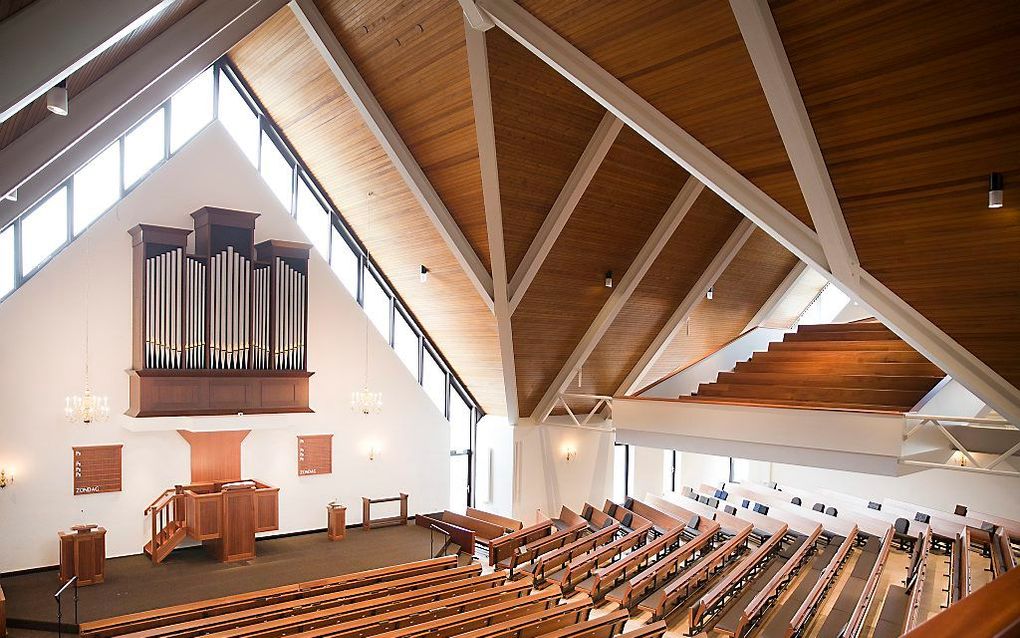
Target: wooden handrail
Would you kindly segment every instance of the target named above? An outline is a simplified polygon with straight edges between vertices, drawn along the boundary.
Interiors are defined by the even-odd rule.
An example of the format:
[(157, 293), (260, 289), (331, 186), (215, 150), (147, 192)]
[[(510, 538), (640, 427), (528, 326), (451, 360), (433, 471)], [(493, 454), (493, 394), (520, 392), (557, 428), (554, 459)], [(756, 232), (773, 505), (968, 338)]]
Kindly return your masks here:
[(797, 635), (801, 632), (804, 626), (812, 616), (824, 595), (834, 582), (836, 576), (843, 565), (855, 543), (858, 530), (856, 524), (851, 532), (845, 539), (829, 563), (821, 572), (819, 578), (791, 620), (785, 634), (787, 638)]
[[(866, 617), (877, 590), (879, 580), (891, 548), (894, 536), (894, 529), (890, 525), (883, 539), (879, 554), (874, 564), (853, 612), (842, 635), (846, 638), (857, 637), (863, 628)], [(930, 534), (925, 534), (925, 540), (930, 539)]]
[(918, 616), (920, 608), (926, 573), (927, 560), (930, 549), (932, 535), (930, 531), (924, 535), (919, 560), (917, 567), (917, 576), (913, 583), (910, 595), (910, 599), (901, 633), (906, 634), (919, 624), (919, 620)]
[(142, 515), (147, 515), (155, 508), (160, 501), (164, 499), (168, 496), (172, 494), (176, 494), (176, 488), (169, 488), (161, 494), (151, 503), (147, 506)]

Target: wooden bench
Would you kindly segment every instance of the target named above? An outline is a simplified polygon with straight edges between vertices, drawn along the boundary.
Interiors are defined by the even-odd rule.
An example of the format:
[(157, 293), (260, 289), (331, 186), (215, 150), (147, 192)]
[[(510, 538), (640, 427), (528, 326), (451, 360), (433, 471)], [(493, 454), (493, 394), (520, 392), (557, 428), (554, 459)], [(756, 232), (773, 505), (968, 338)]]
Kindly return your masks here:
[(677, 528), (660, 536), (633, 550), (619, 560), (593, 571), (589, 577), (575, 586), (579, 590), (589, 594), (594, 600), (600, 600), (608, 590), (615, 586), (619, 581), (629, 578), (638, 572), (652, 559), (660, 554), (667, 554), (680, 544), (681, 529)]
[(552, 572), (560, 569), (567, 563), (576, 557), (587, 553), (614, 540), (619, 524), (613, 521), (609, 526), (582, 537), (577, 540), (558, 549), (542, 555), (530, 564), (523, 567), (518, 573), (531, 577), (535, 586), (540, 586), (544, 583), (547, 572)]
[(611, 524), (618, 524), (618, 521), (599, 509), (587, 502), (582, 506), (581, 517), (588, 521), (590, 529), (594, 531), (605, 527)]
[(451, 556), (414, 562), (277, 587), (114, 617), (80, 624), (80, 635), (87, 638), (104, 638), (168, 624), (180, 622), (325, 594), (418, 575), (457, 568), (457, 556)]
[(652, 506), (637, 500), (632, 497), (627, 497), (624, 503), (624, 507), (650, 521), (656, 534), (662, 534), (677, 527), (682, 527), (686, 524), (686, 520), (682, 521)]
[(336, 619), (348, 614), (354, 617), (383, 613), (394, 608), (413, 606), (463, 594), (497, 587), (505, 581), (505, 573), (497, 572), (482, 576), (479, 565), (425, 575), (434, 578), (424, 579), (420, 576), (336, 593), (313, 597), (161, 626), (122, 635), (126, 638), (189, 638), (214, 632), (224, 631), (296, 616), (312, 611), (323, 614), (335, 614)]
[(628, 612), (624, 610), (618, 610), (593, 619), (587, 620), (568, 627), (547, 633), (541, 634), (539, 638), (612, 638), (621, 632), (629, 618)]
[(631, 532), (607, 544), (597, 547), (592, 551), (573, 559), (562, 569), (555, 573), (546, 573), (546, 579), (557, 584), (566, 592), (573, 591), (577, 584), (589, 578), (595, 570), (610, 564), (624, 552), (633, 550), (645, 543), (650, 526)]
[(566, 526), (560, 527), (554, 524), (556, 531), (523, 544), (518, 544), (514, 551), (502, 558), (496, 563), (497, 567), (509, 569), (513, 573), (518, 566), (531, 561), (542, 555), (558, 549), (575, 541), (584, 533), (588, 531), (588, 522), (565, 507), (561, 511), (560, 521)]
[(545, 610), (522, 616), (517, 617), (495, 624), (458, 635), (458, 638), (524, 638), (554, 631), (576, 625), (587, 620), (592, 608), (592, 601), (587, 598), (561, 605), (555, 605)]
[(479, 519), (446, 510), (442, 512), (423, 514), (417, 514), (415, 518), (415, 525), (429, 529), (437, 529), (442, 531), (449, 537), (450, 541), (457, 544), (460, 548), (460, 552), (469, 555), (475, 554), (475, 541), (481, 541), (487, 545), (491, 540), (503, 535), (508, 532), (503, 526)]
[[(257, 623), (229, 630), (203, 634), (207, 638), (275, 638), (324, 629), (328, 631), (327, 635), (367, 636), (430, 620), (449, 617), (478, 609), (489, 609), (514, 604), (525, 599), (529, 592), (524, 583), (510, 583), (501, 586), (487, 588), (454, 596), (441, 596), (437, 599), (412, 606), (400, 605), (378, 614), (374, 609), (349, 610), (343, 606), (335, 609), (306, 611), (292, 616)], [(386, 604), (386, 597), (374, 600), (382, 606)]]
[(650, 612), (653, 619), (664, 619), (681, 603), (689, 598), (708, 584), (717, 572), (741, 555), (744, 551), (753, 526), (748, 523), (701, 560), (692, 568), (684, 572), (677, 578), (669, 582), (663, 587), (655, 591), (638, 603), (638, 608)]
[(481, 520), (501, 527), (506, 531), (503, 533), (511, 533), (521, 529), (524, 525), (522, 521), (502, 516), (489, 512), (471, 507), (467, 507), (465, 511), (465, 515), (475, 519)]
[[(845, 637), (858, 636), (864, 628), (866, 618), (877, 593), (879, 582), (893, 542), (894, 530), (890, 527), (881, 541), (874, 537), (870, 538), (847, 581), (840, 593), (822, 628), (823, 635), (827, 631), (838, 631), (845, 625)], [(861, 579), (867, 569), (867, 580)]]
[(907, 588), (910, 594), (910, 599), (906, 609), (906, 613), (900, 633), (904, 634), (909, 632), (921, 623), (920, 613), (921, 602), (927, 571), (927, 558), (930, 551), (933, 534), (926, 534), (923, 538), (919, 559), (914, 568), (914, 575), (907, 579)]
[(772, 535), (731, 571), (690, 609), (690, 626), (692, 631), (702, 631), (705, 627), (719, 612), (728, 600), (741, 590), (744, 586), (762, 572), (771, 559), (779, 550), (788, 527), (784, 524), (779, 532)]
[[(776, 618), (763, 628), (762, 638), (798, 638), (804, 633), (834, 584), (838, 575), (849, 558), (856, 541), (857, 529), (852, 534), (841, 541), (837, 547), (834, 543), (817, 555), (815, 561), (819, 568), (812, 567), (796, 591), (784, 603), (784, 609), (777, 613), (781, 615), (789, 614), (789, 618)], [(803, 596), (796, 595), (803, 587), (805, 591)], [(819, 572), (817, 578), (813, 578), (815, 572)], [(793, 608), (798, 601), (799, 607)]]
[(648, 519), (636, 513), (621, 505), (614, 503), (607, 499), (604, 504), (603, 508), (603, 512), (620, 522), (621, 526), (627, 530), (632, 530), (647, 526), (654, 527)]
[[(363, 520), (362, 524), (365, 530), (374, 527), (378, 527), (396, 525), (407, 525), (408, 521), (408, 494), (400, 492), (400, 496), (376, 499), (371, 499), (367, 497), (362, 497), (362, 508)], [(371, 505), (400, 501), (400, 512), (397, 516), (384, 517), (376, 519), (371, 518)]]
[(692, 540), (683, 544), (678, 548), (662, 557), (606, 594), (606, 599), (619, 604), (622, 608), (631, 609), (641, 599), (660, 586), (709, 551), (715, 535), (719, 530), (719, 524), (713, 521), (702, 522), (705, 524), (699, 524), (699, 535)]
[(552, 534), (555, 529), (550, 519), (546, 518), (532, 525), (523, 527), (519, 530), (493, 539), (489, 544), (489, 564), (494, 567), (499, 562), (509, 558), (522, 546)]
[(905, 638), (956, 638), (960, 636), (992, 636), (1003, 637), (1016, 635), (1020, 613), (1020, 596), (1016, 595), (1020, 587), (1020, 570), (1010, 570), (1007, 574), (978, 589), (970, 596), (913, 629)]

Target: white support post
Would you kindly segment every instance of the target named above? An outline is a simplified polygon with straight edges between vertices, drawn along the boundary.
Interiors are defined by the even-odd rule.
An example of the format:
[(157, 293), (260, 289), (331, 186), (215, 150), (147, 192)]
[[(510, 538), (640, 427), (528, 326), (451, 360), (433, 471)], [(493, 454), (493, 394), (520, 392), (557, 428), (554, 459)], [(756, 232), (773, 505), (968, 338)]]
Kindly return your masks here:
[(511, 425), (517, 425), (519, 415), (514, 352), (508, 292), (508, 279), (506, 267), (502, 217), (489, 74), (486, 44), (484, 31), (474, 29), (465, 16), (465, 29), (470, 78), (485, 211), (487, 235), (492, 269), (494, 311), (502, 364), (504, 390), (508, 420)]
[(999, 413), (1013, 421), (1020, 421), (1020, 391), (865, 271), (859, 268), (856, 277), (847, 278), (832, 272), (817, 234), (646, 100), (512, 0), (476, 0), (475, 4), (500, 28), (614, 114), (796, 255), (828, 278), (853, 299), (873, 311), (876, 317), (917, 350), (960, 382)]
[[(68, 117), (48, 117), (0, 151), (0, 194), (19, 189), (19, 201), (0, 209), (0, 227), (17, 216), (44, 194), (177, 90), (182, 84), (212, 63), (285, 4), (285, 0), (218, 0), (201, 4), (70, 101)], [(48, 169), (59, 165), (59, 170)]]
[(757, 327), (769, 318), (783, 300), (787, 294), (801, 276), (808, 268), (807, 264), (802, 261), (798, 261), (793, 268), (766, 301), (754, 316), (743, 329), (742, 333)]
[(638, 389), (640, 383), (678, 333), (683, 324), (697, 305), (705, 296), (707, 291), (722, 274), (739, 252), (756, 227), (749, 219), (743, 219), (716, 255), (664, 325), (615, 393), (616, 396), (629, 395)]
[(765, 0), (730, 0), (730, 5), (784, 144), (827, 260), (834, 275), (846, 281), (854, 281), (859, 269), (859, 263), (848, 228), (786, 52), (768, 4)]
[(470, 27), (476, 30), (483, 31), (487, 31), (495, 26), (488, 16), (477, 7), (472, 0), (459, 0), (466, 19)]
[(361, 115), (366, 125), (373, 133), (412, 193), (488, 307), (493, 310), (493, 281), (489, 273), (383, 109), (347, 53), (312, 0), (292, 0), (289, 4), (298, 21)]
[(509, 288), (511, 295), (510, 305), (511, 313), (515, 311), (552, 248), (622, 128), (623, 123), (611, 113), (607, 111), (561, 190), (512, 279)]
[(0, 66), (0, 123), (4, 122), (62, 80), (86, 64), (125, 36), (171, 4), (173, 0), (101, 0), (68, 2), (59, 0), (40, 0), (30, 4), (0, 24), (0, 59), (6, 62)]
[(531, 416), (535, 421), (543, 421), (552, 409), (558, 397), (563, 393), (582, 365), (598, 344), (671, 237), (704, 188), (700, 181), (691, 175), (687, 180), (613, 291), (537, 405)]

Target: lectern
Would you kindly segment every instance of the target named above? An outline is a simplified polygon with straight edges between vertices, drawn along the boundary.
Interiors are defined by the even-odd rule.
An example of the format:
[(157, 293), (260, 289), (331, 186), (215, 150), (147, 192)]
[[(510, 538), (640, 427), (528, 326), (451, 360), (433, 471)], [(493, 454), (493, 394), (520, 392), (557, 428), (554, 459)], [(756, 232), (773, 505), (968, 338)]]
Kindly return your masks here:
[(335, 502), (327, 504), (327, 530), (329, 541), (339, 541), (344, 539), (346, 535), (346, 507)]
[(60, 552), (60, 564), (59, 577), (61, 582), (66, 582), (76, 575), (80, 586), (103, 583), (105, 575), (105, 529), (96, 525), (74, 525), (71, 533), (59, 532)]

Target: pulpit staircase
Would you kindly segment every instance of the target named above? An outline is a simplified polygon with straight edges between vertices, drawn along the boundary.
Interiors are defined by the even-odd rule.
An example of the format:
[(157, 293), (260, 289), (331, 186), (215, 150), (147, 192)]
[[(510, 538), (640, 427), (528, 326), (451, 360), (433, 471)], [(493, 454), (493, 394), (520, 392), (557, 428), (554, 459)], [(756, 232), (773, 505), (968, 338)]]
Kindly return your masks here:
[(154, 564), (159, 564), (187, 537), (188, 533), (184, 514), (184, 495), (180, 488), (172, 488), (163, 492), (155, 501), (146, 508), (144, 514), (150, 517), (151, 540), (143, 547), (143, 552), (151, 559)]

